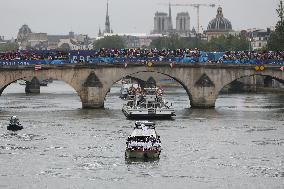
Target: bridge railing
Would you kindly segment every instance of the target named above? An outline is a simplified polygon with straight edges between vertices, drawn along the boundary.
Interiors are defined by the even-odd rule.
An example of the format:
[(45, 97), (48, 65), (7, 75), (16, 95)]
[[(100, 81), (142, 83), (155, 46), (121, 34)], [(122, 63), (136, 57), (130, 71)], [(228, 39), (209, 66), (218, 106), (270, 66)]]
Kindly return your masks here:
[[(191, 54), (185, 54), (182, 56), (176, 57), (172, 56), (166, 57), (161, 56), (145, 57), (129, 57), (131, 56), (123, 57), (103, 57), (94, 55), (94, 51), (70, 51), (69, 53), (65, 54), (64, 58), (59, 59), (53, 58), (53, 60), (49, 59), (35, 60), (0, 60), (0, 66), (20, 66), (40, 64), (56, 65), (65, 64), (71, 64), (84, 62), (87, 63), (111, 63), (115, 64), (116, 63), (131, 62), (135, 63), (156, 62), (166, 62), (170, 63), (174, 62), (181, 63), (205, 63), (210, 62), (214, 63), (231, 64), (258, 64), (256, 65), (263, 64), (267, 64), (284, 65), (284, 57), (282, 60), (264, 59), (265, 60), (243, 58), (239, 58), (233, 57), (231, 61), (230, 58), (226, 58), (226, 53), (222, 52), (204, 52), (200, 51), (198, 57), (192, 57)], [(40, 54), (49, 53), (50, 55), (50, 51), (41, 51)], [(44, 54), (42, 57), (46, 57)]]

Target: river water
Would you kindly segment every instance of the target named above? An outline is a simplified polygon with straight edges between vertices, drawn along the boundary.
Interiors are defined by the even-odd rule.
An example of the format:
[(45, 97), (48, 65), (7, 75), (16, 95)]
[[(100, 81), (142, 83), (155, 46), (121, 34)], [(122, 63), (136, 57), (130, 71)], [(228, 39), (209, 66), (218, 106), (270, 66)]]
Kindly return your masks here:
[[(117, 188), (138, 188), (142, 187), (153, 188), (257, 188), (284, 188), (284, 94), (240, 94), (220, 95), (217, 101), (215, 109), (207, 110), (190, 110), (187, 96), (182, 88), (167, 89), (166, 96), (167, 100), (174, 103), (177, 115), (174, 120), (156, 121), (156, 128), (161, 137), (162, 143), (162, 152), (159, 160), (153, 161), (125, 161), (124, 153), (126, 138), (131, 133), (134, 122), (126, 119), (121, 110), (123, 101), (118, 98), (119, 87), (113, 87), (106, 98), (104, 110), (82, 110), (79, 98), (72, 88), (60, 81), (55, 81), (47, 87), (41, 87), (41, 95), (25, 95), (23, 86), (16, 83), (10, 85), (4, 92), (0, 99), (0, 188)], [(6, 130), (8, 119), (11, 115), (17, 115), (25, 128), (14, 134)]]

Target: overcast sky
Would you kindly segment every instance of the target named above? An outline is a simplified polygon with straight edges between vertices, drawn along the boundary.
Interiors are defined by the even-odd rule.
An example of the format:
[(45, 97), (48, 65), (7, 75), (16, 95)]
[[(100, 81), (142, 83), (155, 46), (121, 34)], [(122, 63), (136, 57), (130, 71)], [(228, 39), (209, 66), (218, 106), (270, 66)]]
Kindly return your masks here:
[[(19, 28), (24, 24), (28, 24), (33, 32), (45, 32), (49, 34), (66, 34), (71, 30), (77, 33), (87, 34), (92, 37), (97, 36), (99, 27), (104, 28), (106, 9), (106, 0), (0, 0), (0, 35), (6, 38), (16, 37)], [(221, 6), (225, 17), (231, 21), (234, 30), (238, 30), (252, 28), (264, 28), (275, 25), (278, 19), (275, 9), (278, 8), (279, 0), (171, 0), (171, 3), (214, 3)], [(154, 23), (153, 18), (156, 11), (164, 12), (168, 12), (168, 7), (160, 3), (168, 3), (170, 0), (109, 0), (109, 11), (111, 26), (114, 32), (123, 33), (149, 33), (153, 28)], [(217, 8), (201, 7), (200, 12), (200, 23), (203, 28), (206, 29), (209, 21), (216, 16)], [(172, 7), (172, 14), (175, 27), (175, 18), (177, 12), (188, 11), (191, 18), (191, 29), (194, 25), (196, 29), (197, 16), (196, 11), (193, 7)]]

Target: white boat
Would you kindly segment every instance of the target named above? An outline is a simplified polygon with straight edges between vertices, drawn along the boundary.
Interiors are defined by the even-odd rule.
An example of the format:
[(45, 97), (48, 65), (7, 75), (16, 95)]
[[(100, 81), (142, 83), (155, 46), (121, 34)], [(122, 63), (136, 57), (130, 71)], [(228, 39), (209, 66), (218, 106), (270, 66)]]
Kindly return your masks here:
[(21, 85), (26, 85), (26, 81), (24, 80), (20, 80), (17, 82)]
[(139, 93), (134, 95), (130, 95), (126, 104), (124, 104), (122, 110), (126, 117), (130, 119), (168, 119), (173, 117), (171, 116), (175, 116), (175, 112), (173, 106), (164, 100), (162, 93), (159, 88), (145, 88), (143, 93)]
[[(39, 82), (40, 86), (47, 86), (49, 82), (49, 80), (47, 79), (43, 80), (42, 80)], [(26, 81), (24, 80), (19, 80), (19, 84), (22, 85), (26, 85)]]
[(46, 80), (41, 80), (40, 82), (40, 86), (47, 86), (49, 82), (48, 79), (44, 79)]
[(137, 121), (136, 120), (134, 129), (132, 133), (128, 138), (126, 144), (127, 144), (125, 152), (125, 157), (127, 158), (148, 159), (154, 159), (159, 158), (159, 156), (161, 152), (161, 145), (160, 136), (158, 136), (155, 129), (155, 125), (153, 122), (145, 121)]

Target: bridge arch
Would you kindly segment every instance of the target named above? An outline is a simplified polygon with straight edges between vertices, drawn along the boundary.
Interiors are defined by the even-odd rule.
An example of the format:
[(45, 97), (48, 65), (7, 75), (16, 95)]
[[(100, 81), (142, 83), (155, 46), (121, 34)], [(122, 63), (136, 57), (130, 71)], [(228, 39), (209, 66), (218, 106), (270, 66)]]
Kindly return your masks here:
[(280, 76), (271, 74), (269, 73), (250, 73), (248, 74), (244, 74), (234, 78), (231, 80), (224, 83), (222, 87), (217, 90), (217, 94), (219, 95), (224, 88), (229, 85), (235, 81), (239, 80), (243, 78), (256, 76), (269, 77), (270, 77), (275, 80), (283, 84), (284, 84), (284, 79), (280, 78)]
[(106, 91), (104, 95), (104, 101), (112, 86), (119, 81), (128, 76), (135, 77), (135, 74), (142, 73), (154, 73), (163, 75), (174, 80), (181, 85), (186, 92), (188, 96), (190, 101), (192, 101), (192, 96), (190, 90), (186, 84), (180, 79), (172, 75), (165, 73), (157, 71), (141, 70), (143, 71), (136, 71), (129, 73), (124, 73), (113, 79), (113, 81), (107, 85), (105, 91)]
[(71, 80), (66, 77), (66, 74), (60, 74), (53, 72), (45, 72), (42, 74), (37, 74), (33, 71), (18, 71), (11, 75), (1, 74), (0, 75), (0, 97), (2, 93), (11, 83), (12, 83), (18, 80), (21, 80), (30, 81), (34, 78), (40, 79), (53, 78), (53, 79), (62, 81), (69, 85), (70, 87), (74, 89), (79, 96), (81, 101), (82, 101), (81, 94), (80, 96), (81, 89), (77, 83)]

